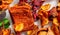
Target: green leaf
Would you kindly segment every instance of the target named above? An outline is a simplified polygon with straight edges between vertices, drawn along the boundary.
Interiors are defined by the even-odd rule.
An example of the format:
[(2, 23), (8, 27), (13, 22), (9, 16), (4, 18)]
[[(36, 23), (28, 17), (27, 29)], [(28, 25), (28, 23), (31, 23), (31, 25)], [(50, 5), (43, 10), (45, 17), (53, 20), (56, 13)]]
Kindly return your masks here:
[(2, 26), (2, 22), (0, 22), (0, 26)]
[(4, 24), (8, 24), (9, 20), (7, 19), (5, 19), (3, 20)]
[(4, 26), (5, 30), (7, 28), (9, 28), (9, 24), (5, 24)]

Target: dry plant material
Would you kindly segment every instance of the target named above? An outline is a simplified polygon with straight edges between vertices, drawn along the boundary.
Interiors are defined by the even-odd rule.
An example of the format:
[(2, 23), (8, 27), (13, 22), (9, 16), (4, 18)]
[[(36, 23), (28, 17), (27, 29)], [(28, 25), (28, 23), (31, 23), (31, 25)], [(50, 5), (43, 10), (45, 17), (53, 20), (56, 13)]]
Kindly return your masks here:
[(10, 35), (10, 30), (8, 29), (4, 29), (2, 30), (3, 34), (4, 35)]
[(53, 23), (52, 30), (53, 31), (55, 35), (60, 35), (59, 32), (59, 30), (58, 26), (57, 26), (54, 24)]
[(13, 0), (0, 0), (0, 8), (5, 9), (7, 9), (8, 8), (10, 3), (12, 3)]
[(2, 28), (0, 28), (0, 35), (3, 35)]
[(4, 11), (1, 7), (0, 9), (0, 21), (1, 21), (5, 18), (6, 14), (5, 9)]
[(0, 9), (1, 7), (3, 11), (4, 10), (7, 9), (8, 5), (4, 5), (2, 1), (0, 1)]
[(47, 35), (48, 31), (47, 28), (42, 28), (38, 31), (37, 35)]
[(48, 28), (42, 28), (37, 30), (37, 27), (34, 31), (34, 29), (27, 32), (28, 35), (54, 35), (53, 30), (52, 32), (51, 28), (46, 29)]
[(41, 33), (40, 31), (38, 35), (47, 35), (47, 32), (45, 31), (41, 31)]
[(42, 5), (38, 12), (38, 17), (39, 17), (41, 21), (41, 25), (43, 26), (47, 25), (49, 21), (48, 18), (49, 14), (48, 16), (48, 11), (46, 11), (50, 8), (50, 4), (47, 4), (43, 6)]
[(28, 3), (32, 6), (32, 11), (34, 12), (32, 12), (34, 20), (36, 21), (40, 18), (38, 18), (36, 12), (37, 14), (37, 11), (41, 6), (44, 2), (46, 0), (32, 0)]
[[(30, 5), (24, 2), (20, 5), (17, 5), (13, 7), (12, 7), (8, 10), (10, 10), (10, 12), (13, 22), (15, 31), (22, 32), (20, 31), (25, 31), (33, 29), (34, 24), (34, 20), (32, 14)], [(20, 27), (19, 28), (19, 26), (20, 26)]]
[(39, 30), (38, 33), (37, 35), (54, 35), (54, 34), (50, 27), (46, 28), (41, 28), (40, 32)]
[(47, 25), (49, 21), (48, 20), (48, 11), (40, 10), (39, 9), (38, 14), (39, 19), (40, 17), (41, 23), (42, 26)]
[(59, 24), (60, 22), (60, 1), (58, 4), (57, 10), (58, 14), (58, 19), (57, 17)]
[(60, 2), (59, 2), (57, 7), (57, 11), (60, 12)]
[(23, 2), (28, 2), (28, 0), (19, 0), (19, 4), (21, 4)]
[(53, 21), (53, 18), (55, 18), (59, 15), (58, 14), (56, 7), (53, 7), (48, 13), (49, 17), (48, 15), (49, 19), (49, 20)]
[(59, 22), (58, 22), (57, 18), (53, 18), (53, 24), (56, 24), (54, 25), (59, 26)]
[(58, 16), (57, 18), (59, 23), (59, 34), (60, 32), (60, 0), (59, 0), (57, 8)]
[(51, 5), (49, 4), (45, 4), (47, 5), (43, 5), (42, 4), (41, 9), (45, 11), (49, 10), (49, 9)]
[(38, 29), (38, 27), (36, 26), (34, 26), (33, 30), (31, 30), (27, 31), (27, 35), (37, 35)]
[(49, 12), (48, 16), (49, 14), (49, 20), (52, 20), (52, 24), (53, 22), (52, 26), (52, 30), (54, 34), (55, 35), (60, 35), (59, 32), (59, 27), (58, 29), (59, 25), (57, 18), (58, 14), (56, 7), (53, 7)]
[(24, 24), (22, 23), (18, 24), (16, 24), (14, 25), (15, 31), (20, 31), (24, 29)]
[(10, 5), (8, 4), (12, 3), (13, 0), (2, 0), (2, 4), (6, 5)]
[(48, 31), (47, 35), (56, 35), (54, 33), (51, 29), (51, 27), (48, 27)]

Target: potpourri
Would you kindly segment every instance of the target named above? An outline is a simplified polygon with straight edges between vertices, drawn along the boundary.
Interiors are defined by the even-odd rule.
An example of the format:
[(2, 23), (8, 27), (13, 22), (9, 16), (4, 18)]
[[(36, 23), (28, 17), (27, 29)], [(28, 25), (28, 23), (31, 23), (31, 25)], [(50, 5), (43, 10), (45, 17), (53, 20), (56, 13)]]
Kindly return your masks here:
[[(47, 3), (47, 4), (43, 5), (45, 1), (45, 2), (49, 0), (19, 0), (19, 2), (17, 4), (14, 4), (14, 6), (11, 7), (9, 6), (14, 0), (0, 0), (0, 35), (22, 35), (22, 33), (25, 35), (60, 35), (60, 0), (59, 1), (57, 0), (58, 2), (56, 7), (52, 7), (52, 9), (49, 8), (51, 7), (51, 4), (50, 3)], [(10, 15), (11, 20), (9, 20), (9, 18), (6, 18), (6, 11), (8, 9), (9, 15)], [(36, 23), (36, 24), (40, 24), (41, 25), (41, 28), (40, 27), (38, 27), (38, 25), (35, 25), (35, 22), (37, 22), (38, 20), (41, 20), (39, 22), (41, 22), (41, 23)], [(45, 26), (47, 26), (48, 25), (48, 27), (46, 29)], [(11, 23), (10, 21), (12, 21)], [(49, 24), (51, 24), (50, 26)], [(23, 33), (24, 31), (25, 33)], [(50, 22), (52, 22), (50, 23)], [(11, 28), (13, 28), (11, 29)], [(17, 1), (17, 0), (16, 1)], [(49, 9), (50, 9), (50, 10)], [(8, 16), (7, 16), (8, 17)], [(11, 24), (12, 23), (12, 24)], [(13, 29), (13, 30), (12, 30)], [(14, 31), (14, 32), (13, 31)]]

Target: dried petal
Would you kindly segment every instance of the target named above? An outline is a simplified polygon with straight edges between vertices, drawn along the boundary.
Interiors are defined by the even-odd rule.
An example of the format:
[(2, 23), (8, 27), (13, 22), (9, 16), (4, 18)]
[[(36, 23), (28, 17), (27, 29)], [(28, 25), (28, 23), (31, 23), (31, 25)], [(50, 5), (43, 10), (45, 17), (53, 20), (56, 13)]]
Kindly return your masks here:
[(46, 4), (46, 5), (41, 6), (41, 9), (45, 11), (49, 10), (49, 9), (51, 5), (50, 4)]

